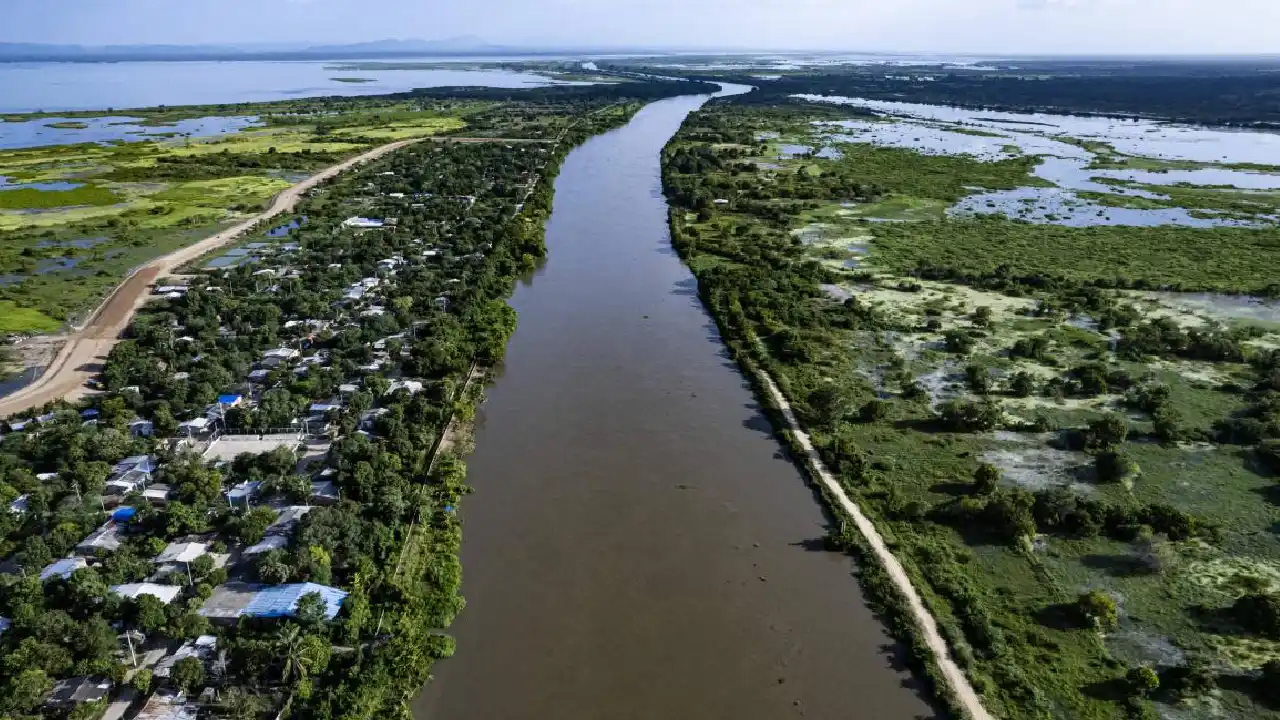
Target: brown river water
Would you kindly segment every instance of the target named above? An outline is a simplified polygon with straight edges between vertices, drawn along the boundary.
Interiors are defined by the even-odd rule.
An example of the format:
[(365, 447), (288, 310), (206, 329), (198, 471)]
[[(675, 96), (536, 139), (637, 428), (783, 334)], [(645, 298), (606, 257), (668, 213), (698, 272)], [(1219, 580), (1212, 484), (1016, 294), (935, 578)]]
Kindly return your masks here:
[(935, 716), (897, 660), (897, 649), (864, 603), (848, 557), (820, 551), (827, 519), (796, 468), (783, 456), (746, 383), (730, 360), (697, 297), (693, 277), (670, 248), (658, 155), (685, 117), (708, 98), (688, 96), (652, 103), (624, 127), (590, 140), (570, 154), (557, 181), (554, 211), (547, 228), (548, 263), (518, 288), (511, 302), (520, 315), (503, 372), (479, 412), (475, 453), (468, 459), (469, 482), (477, 491), (464, 501), (463, 590), (468, 605), (450, 630), (457, 638), (457, 655), (436, 665), (433, 679), (413, 705), (417, 720), (843, 719), (894, 720)]

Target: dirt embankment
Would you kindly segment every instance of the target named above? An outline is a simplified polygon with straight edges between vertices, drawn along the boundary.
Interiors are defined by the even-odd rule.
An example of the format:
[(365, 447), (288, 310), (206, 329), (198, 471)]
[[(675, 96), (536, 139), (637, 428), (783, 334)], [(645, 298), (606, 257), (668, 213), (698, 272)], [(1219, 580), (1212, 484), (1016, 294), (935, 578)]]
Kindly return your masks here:
[(294, 209), (305, 192), (342, 172), (418, 141), (412, 138), (381, 146), (326, 169), (281, 192), (267, 210), (199, 242), (158, 258), (139, 268), (126, 278), (90, 316), (85, 325), (69, 334), (64, 345), (39, 378), (29, 385), (0, 400), (0, 419), (63, 398), (73, 401), (90, 391), (87, 384), (100, 371), (110, 351), (138, 309), (150, 294), (152, 286), (158, 278), (170, 275), (178, 268), (236, 240), (259, 223)]
[(850, 498), (822, 461), (809, 436), (801, 427), (789, 403), (772, 379), (762, 371), (757, 371), (773, 402), (783, 415), (791, 432), (804, 451), (810, 470), (822, 483), (831, 496), (837, 499), (843, 511), (852, 518), (857, 528), (898, 591), (906, 601), (912, 618), (921, 631), (948, 688), (971, 720), (995, 720), (983, 704), (981, 698), (961, 669), (952, 658), (948, 647), (938, 628), (937, 623), (918, 594), (904, 568), (888, 547), (873, 523)]

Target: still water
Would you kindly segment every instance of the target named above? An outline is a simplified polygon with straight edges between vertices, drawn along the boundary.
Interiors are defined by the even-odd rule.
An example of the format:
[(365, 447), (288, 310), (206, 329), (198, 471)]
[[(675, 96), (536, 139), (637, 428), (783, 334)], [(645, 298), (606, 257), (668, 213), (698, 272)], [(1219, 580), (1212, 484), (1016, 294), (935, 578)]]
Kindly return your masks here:
[[(42, 111), (86, 110), (273, 101), (311, 96), (385, 94), (426, 87), (459, 86), (523, 87), (552, 84), (553, 80), (533, 74), (504, 71), (429, 70), (331, 70), (339, 61), (236, 61), (221, 62), (195, 61), (191, 62), (39, 63), (0, 63), (0, 112), (15, 113)], [(354, 83), (334, 81), (335, 77), (370, 78), (373, 82)]]
[(615, 720), (667, 718), (779, 719), (796, 717), (901, 720), (934, 715), (895, 664), (890, 639), (864, 604), (848, 558), (819, 551), (826, 520), (795, 467), (783, 457), (748, 387), (722, 347), (715, 327), (697, 299), (694, 279), (669, 247), (667, 212), (659, 181), (659, 152), (686, 116), (707, 98), (683, 97), (650, 104), (625, 127), (595, 138), (570, 154), (557, 180), (555, 207), (547, 229), (549, 260), (511, 299), (521, 318), (502, 374), (481, 409), (467, 482), (476, 488), (463, 507), (464, 611), (453, 627), (458, 653), (435, 667), (435, 677), (414, 705), (419, 720)]
[[(883, 114), (895, 120), (854, 120), (815, 123), (825, 141), (862, 143), (910, 149), (924, 155), (965, 155), (981, 162), (994, 162), (1024, 155), (1041, 158), (1033, 173), (1054, 187), (1024, 187), (980, 193), (965, 198), (948, 210), (952, 216), (997, 213), (1034, 222), (1074, 226), (1111, 225), (1250, 226), (1280, 221), (1280, 216), (1263, 212), (1251, 219), (1232, 218), (1180, 208), (1115, 207), (1084, 198), (1080, 192), (1165, 200), (1170, 196), (1157, 191), (1163, 186), (1188, 185), (1256, 191), (1280, 190), (1280, 174), (1233, 168), (1213, 163), (1254, 163), (1280, 166), (1280, 133), (1232, 131), (1149, 121), (1045, 114), (1000, 113), (947, 106), (878, 101), (834, 96), (803, 95), (806, 100), (859, 105)], [(1103, 142), (1122, 154), (1168, 162), (1209, 164), (1203, 167), (1171, 167), (1154, 171), (1137, 168), (1094, 167), (1100, 157), (1080, 141)], [(1259, 198), (1265, 205), (1271, 197)]]

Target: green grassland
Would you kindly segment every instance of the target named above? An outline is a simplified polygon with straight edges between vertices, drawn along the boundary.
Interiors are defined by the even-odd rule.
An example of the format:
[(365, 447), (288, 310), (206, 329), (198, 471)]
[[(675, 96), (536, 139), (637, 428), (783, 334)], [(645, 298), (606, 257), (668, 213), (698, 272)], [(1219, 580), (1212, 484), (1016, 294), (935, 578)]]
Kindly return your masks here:
[[(379, 98), (345, 98), (205, 108), (180, 108), (140, 113), (146, 124), (160, 125), (179, 119), (214, 114), (253, 114), (260, 124), (235, 134), (206, 138), (163, 138), (127, 143), (61, 145), (0, 151), (0, 174), (21, 182), (72, 181), (84, 185), (67, 191), (16, 189), (0, 192), (0, 278), (0, 301), (24, 306), (22, 317), (15, 315), (2, 332), (50, 331), (94, 306), (131, 268), (213, 233), (261, 210), (279, 191), (321, 169), (385, 142), (462, 131), (469, 116), (493, 111), (494, 104), (464, 100), (412, 102)], [(57, 259), (74, 260), (75, 268), (40, 270), (41, 263)], [(90, 247), (80, 247), (83, 238), (99, 239)]]
[[(1270, 660), (1280, 660), (1280, 635), (1232, 609), (1241, 598), (1280, 593), (1280, 492), (1264, 449), (1280, 435), (1274, 372), (1280, 323), (1181, 303), (1178, 296), (1144, 289), (1275, 293), (1280, 234), (1276, 229), (1145, 227), (1060, 227), (1000, 218), (948, 219), (942, 210), (973, 188), (1031, 185), (1030, 164), (991, 163), (845, 144), (841, 159), (779, 158), (774, 143), (813, 144), (808, 121), (829, 116), (827, 108), (744, 106), (716, 102), (692, 116), (664, 153), (664, 187), (672, 205), (672, 242), (699, 279), (700, 292), (738, 359), (774, 375), (843, 485), (875, 521), (937, 617), (956, 657), (997, 717), (1076, 720), (1135, 717), (1280, 717)], [(1086, 612), (1082, 598), (1095, 591), (1113, 608), (1104, 617)], [(1156, 671), (1160, 688), (1139, 689), (1132, 673), (1143, 667)], [(864, 578), (873, 597), (883, 597), (871, 574)]]

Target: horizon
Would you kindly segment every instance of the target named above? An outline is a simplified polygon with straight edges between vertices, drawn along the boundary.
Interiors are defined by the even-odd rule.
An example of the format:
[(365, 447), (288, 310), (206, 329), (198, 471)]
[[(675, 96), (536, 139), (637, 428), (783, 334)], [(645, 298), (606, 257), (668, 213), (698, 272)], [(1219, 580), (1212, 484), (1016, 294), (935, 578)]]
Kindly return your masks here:
[(226, 0), (217, 7), (181, 4), (155, 6), (148, 0), (119, 0), (108, 7), (79, 0), (48, 0), (10, 8), (0, 43), (97, 46), (142, 45), (203, 46), (296, 45), (342, 45), (386, 41), (388, 25), (411, 37), (450, 39), (475, 35), (496, 46), (532, 49), (642, 49), (689, 52), (823, 52), (972, 55), (1008, 57), (1250, 56), (1280, 54), (1280, 45), (1270, 30), (1280, 21), (1280, 6), (1267, 0), (1221, 0), (1210, 8), (1199, 0), (970, 0), (962, 5), (944, 0), (901, 0), (890, 7), (870, 0), (755, 0), (748, 4), (717, 0), (550, 0), (535, 7), (509, 0), (488, 0), (463, 6), (384, 0), (366, 0), (358, 5), (346, 0)]

